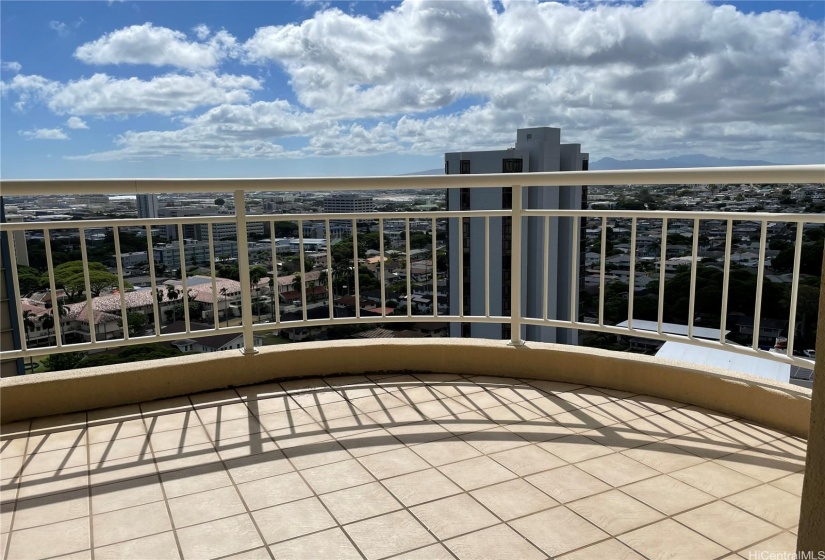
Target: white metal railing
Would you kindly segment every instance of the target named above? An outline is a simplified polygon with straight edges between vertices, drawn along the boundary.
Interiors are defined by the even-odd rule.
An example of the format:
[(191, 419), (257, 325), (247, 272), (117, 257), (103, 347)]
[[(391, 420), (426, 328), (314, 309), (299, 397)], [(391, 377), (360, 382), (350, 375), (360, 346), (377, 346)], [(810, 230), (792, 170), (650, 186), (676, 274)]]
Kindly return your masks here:
[[(235, 216), (200, 216), (168, 218), (9, 223), (1, 224), (9, 245), (15, 300), (21, 301), (13, 232), (43, 231), (49, 289), (53, 301), (58, 300), (50, 235), (57, 230), (77, 230), (80, 239), (87, 309), (93, 309), (85, 231), (90, 228), (110, 228), (113, 232), (123, 339), (99, 341), (92, 327), (89, 342), (63, 344), (60, 320), (54, 320), (55, 345), (29, 348), (21, 332), (19, 350), (2, 350), (1, 359), (41, 356), (58, 352), (90, 350), (234, 333), (243, 334), (244, 354), (254, 353), (254, 333), (276, 329), (357, 324), (421, 321), (447, 323), (509, 323), (512, 345), (522, 345), (522, 325), (555, 327), (687, 343), (700, 347), (715, 348), (810, 367), (811, 361), (793, 355), (803, 224), (825, 224), (825, 214), (578, 210), (526, 209), (522, 192), (524, 186), (647, 185), (758, 183), (825, 183), (825, 165), (767, 167), (578, 172), (470, 175), (336, 178), (232, 179), (44, 180), (0, 180), (0, 192), (5, 196), (71, 194), (128, 194), (206, 192), (234, 192)], [(462, 188), (512, 187), (513, 210), (486, 210), (415, 212), (324, 213), (247, 215), (245, 208), (245, 193), (258, 191), (277, 192), (363, 190), (436, 189)], [(254, 323), (249, 251), (241, 236), (237, 245), (241, 296), (241, 325), (220, 326), (216, 278), (214, 224), (233, 223), (240, 237), (249, 221), (270, 223), (274, 286), (274, 321)], [(324, 222), (326, 234), (326, 271), (328, 318), (308, 319), (307, 279), (300, 281), (302, 319), (284, 321), (277, 300), (278, 256), (273, 225), (285, 221), (297, 223), (300, 271), (305, 271), (304, 221)], [(547, 274), (549, 259), (558, 258), (547, 250), (550, 245), (549, 220), (560, 218), (570, 222), (573, 249), (579, 247), (581, 220), (597, 220), (601, 225), (601, 250), (599, 268), (598, 322), (582, 321), (577, 313), (579, 297), (579, 250), (572, 250), (568, 318), (548, 317), (548, 302), (554, 292)], [(463, 217), (484, 222), (484, 277), (472, 281), (484, 285), (485, 303), (483, 313), (465, 314), (463, 302), (463, 267), (458, 265), (458, 313), (439, 314), (437, 300), (439, 273), (436, 254), (438, 221), (452, 220), (462, 238)], [(796, 224), (796, 244), (791, 286), (787, 351), (782, 354), (760, 350), (759, 339), (768, 223)], [(751, 221), (761, 224), (752, 344), (741, 346), (727, 342), (725, 336), (734, 222)], [(702, 221), (720, 220), (726, 224), (720, 334), (718, 342), (694, 337), (699, 228)], [(690, 220), (693, 224), (687, 337), (663, 332), (665, 301), (665, 265), (668, 225), (675, 220)], [(155, 334), (130, 338), (127, 326), (128, 312), (119, 231), (136, 226), (145, 229)], [(159, 225), (177, 226), (185, 332), (162, 334), (152, 228)], [(637, 253), (636, 243), (639, 220), (661, 221), (661, 237), (657, 326), (656, 332), (633, 328)], [(191, 330), (183, 225), (207, 224), (214, 327), (208, 330)], [(631, 230), (627, 327), (610, 326), (605, 320), (607, 220), (631, 220)], [(492, 315), (490, 305), (490, 219), (512, 217), (511, 314)], [(348, 221), (352, 227), (355, 317), (334, 316), (330, 221)], [(433, 311), (429, 314), (412, 314), (411, 295), (410, 221), (425, 218), (431, 222)], [(386, 220), (401, 220), (405, 225), (406, 315), (387, 315), (387, 278), (385, 262), (384, 227)], [(377, 221), (379, 237), (380, 316), (363, 316), (359, 272), (358, 222)], [(522, 226), (530, 219), (543, 221), (542, 314), (540, 318), (524, 314), (520, 289), (527, 243)], [(17, 325), (24, 324), (21, 306), (17, 305)]]

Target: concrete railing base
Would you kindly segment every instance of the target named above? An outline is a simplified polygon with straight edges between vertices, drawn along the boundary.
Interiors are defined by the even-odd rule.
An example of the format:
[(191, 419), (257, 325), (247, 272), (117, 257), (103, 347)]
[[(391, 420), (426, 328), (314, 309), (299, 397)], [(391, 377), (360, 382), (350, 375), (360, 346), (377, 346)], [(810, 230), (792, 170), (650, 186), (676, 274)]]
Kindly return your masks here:
[(367, 341), (336, 341), (265, 347), (258, 354), (246, 355), (237, 350), (135, 363), (0, 379), (0, 420), (4, 423), (28, 418), (142, 402), (233, 386), (240, 386), (287, 378), (393, 371), (443, 372), (552, 380), (614, 389), (655, 396), (699, 406), (752, 421), (796, 436), (807, 437), (810, 417), (810, 390), (718, 369), (698, 369), (687, 364), (638, 355), (587, 348), (530, 342), (521, 347), (508, 346), (507, 342), (475, 339), (403, 339)]

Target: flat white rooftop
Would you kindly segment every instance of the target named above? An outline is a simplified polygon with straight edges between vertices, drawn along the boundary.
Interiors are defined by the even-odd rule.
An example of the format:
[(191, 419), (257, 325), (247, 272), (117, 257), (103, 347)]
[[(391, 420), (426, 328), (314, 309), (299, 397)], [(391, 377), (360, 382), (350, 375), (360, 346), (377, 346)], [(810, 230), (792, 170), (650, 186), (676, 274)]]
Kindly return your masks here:
[[(714, 340), (719, 340), (721, 330), (717, 329), (695, 326), (693, 326), (693, 337)], [(662, 333), (686, 336), (688, 335), (688, 329), (687, 325), (676, 324), (672, 323), (662, 323)], [(658, 327), (658, 323), (654, 321), (634, 319), (632, 326), (634, 330), (642, 330), (646, 331), (657, 332)], [(615, 326), (626, 328), (628, 325), (628, 321), (623, 321)], [(731, 331), (726, 329), (725, 333), (726, 335)]]
[(656, 357), (687, 362), (702, 366), (719, 367), (746, 374), (786, 383), (790, 383), (790, 364), (785, 364), (766, 359), (753, 356), (747, 356), (723, 350), (700, 348), (687, 344), (668, 341), (656, 352)]

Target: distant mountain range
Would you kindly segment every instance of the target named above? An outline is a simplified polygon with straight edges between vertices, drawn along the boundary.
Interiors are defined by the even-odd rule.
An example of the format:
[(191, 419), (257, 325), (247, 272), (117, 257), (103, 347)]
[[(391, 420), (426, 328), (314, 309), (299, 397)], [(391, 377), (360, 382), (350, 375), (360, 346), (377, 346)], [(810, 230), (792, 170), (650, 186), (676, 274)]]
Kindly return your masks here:
[(702, 154), (691, 154), (659, 159), (643, 159), (623, 160), (607, 157), (591, 162), (590, 170), (652, 169), (679, 168), (712, 167), (746, 166), (775, 165), (775, 163), (759, 160), (736, 160), (709, 156)]
[[(747, 166), (777, 165), (776, 163), (760, 160), (738, 160), (709, 156), (702, 154), (691, 154), (658, 159), (641, 159), (623, 160), (607, 157), (591, 162), (590, 170), (654, 169), (679, 168), (714, 167)], [(409, 173), (403, 175), (440, 175), (444, 173), (443, 169), (437, 168)]]

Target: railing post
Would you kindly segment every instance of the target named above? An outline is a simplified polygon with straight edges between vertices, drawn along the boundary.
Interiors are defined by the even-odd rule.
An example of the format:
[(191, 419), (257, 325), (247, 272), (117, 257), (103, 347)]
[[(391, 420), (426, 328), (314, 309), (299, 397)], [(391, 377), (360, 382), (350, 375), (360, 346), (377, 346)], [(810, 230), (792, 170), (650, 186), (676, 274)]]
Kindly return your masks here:
[(511, 339), (508, 345), (517, 347), (524, 346), (524, 342), (521, 337), (521, 282), (522, 260), (522, 209), (523, 201), (521, 185), (512, 185), (512, 219), (511, 265)]
[(238, 265), (241, 288), (242, 318), (244, 345), (243, 354), (254, 354), (258, 352), (254, 346), (254, 338), (252, 316), (252, 307), (251, 284), (250, 267), (247, 237), (247, 220), (243, 190), (236, 190), (234, 194), (236, 223), (236, 237), (238, 245)]

